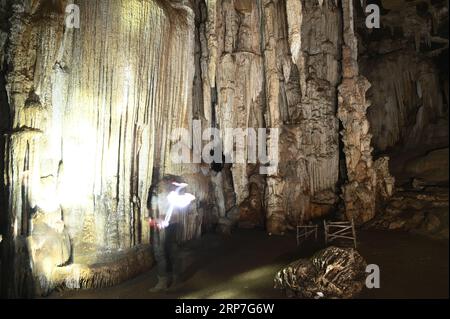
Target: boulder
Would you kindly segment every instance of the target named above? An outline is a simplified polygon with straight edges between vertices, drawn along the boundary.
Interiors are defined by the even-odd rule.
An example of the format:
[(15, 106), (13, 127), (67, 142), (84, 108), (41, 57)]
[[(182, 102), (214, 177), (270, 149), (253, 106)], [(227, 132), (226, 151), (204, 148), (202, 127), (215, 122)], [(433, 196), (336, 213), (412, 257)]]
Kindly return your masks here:
[(422, 187), (426, 185), (435, 184), (448, 183), (449, 172), (448, 167), (449, 148), (445, 148), (443, 149), (435, 150), (430, 152), (424, 156), (416, 158), (406, 163), (405, 172), (409, 175), (415, 178), (414, 186)]
[(299, 298), (317, 299), (320, 298), (339, 298), (346, 299), (354, 297), (360, 293), (364, 285), (365, 279), (365, 271), (367, 264), (361, 255), (354, 248), (340, 248), (332, 246), (318, 252), (309, 259), (300, 259), (290, 264), (279, 271), (276, 275), (274, 281), (274, 287), (285, 291), (288, 296), (295, 296)]

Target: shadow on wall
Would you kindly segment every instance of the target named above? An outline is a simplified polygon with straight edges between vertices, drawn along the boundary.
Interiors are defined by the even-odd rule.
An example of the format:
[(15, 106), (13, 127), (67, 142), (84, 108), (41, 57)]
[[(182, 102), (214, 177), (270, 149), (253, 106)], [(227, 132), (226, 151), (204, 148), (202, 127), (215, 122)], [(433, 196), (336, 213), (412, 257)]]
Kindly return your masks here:
[[(0, 72), (0, 298), (11, 297), (20, 297), (24, 298), (32, 296), (33, 288), (31, 277), (30, 261), (26, 241), (26, 236), (19, 236), (14, 241), (10, 240), (11, 236), (8, 225), (9, 215), (9, 211), (8, 194), (5, 177), (6, 163), (6, 150), (7, 136), (11, 131), (12, 116), (8, 100), (6, 88), (6, 75), (8, 68), (5, 57), (5, 53), (8, 42), (5, 30), (10, 30), (9, 19), (12, 10), (9, 7), (12, 1), (7, 1), (0, 3), (0, 38)], [(12, 269), (22, 269), (22, 272), (15, 274)]]
[(7, 200), (4, 180), (5, 156), (5, 141), (4, 134), (8, 131), (10, 124), (10, 111), (8, 105), (7, 98), (7, 94), (5, 88), (5, 80), (4, 73), (2, 70), (0, 73), (0, 297), (2, 294), (2, 282), (3, 282), (2, 278), (4, 272), (2, 268), (2, 260), (5, 260), (4, 255), (7, 252), (3, 249), (4, 245), (3, 242), (5, 238), (6, 229), (7, 207)]
[[(370, 124), (370, 131), (373, 135), (372, 144), (375, 156), (389, 154), (392, 158), (400, 152), (411, 158), (435, 149), (448, 147), (448, 6), (448, 1), (443, 0), (423, 1), (381, 1), (382, 7), (381, 29), (368, 30), (363, 23), (359, 23), (357, 28), (360, 39), (359, 51), (361, 72), (372, 85), (366, 96), (372, 103), (368, 110), (368, 116)], [(363, 10), (358, 10), (359, 17), (363, 17)]]

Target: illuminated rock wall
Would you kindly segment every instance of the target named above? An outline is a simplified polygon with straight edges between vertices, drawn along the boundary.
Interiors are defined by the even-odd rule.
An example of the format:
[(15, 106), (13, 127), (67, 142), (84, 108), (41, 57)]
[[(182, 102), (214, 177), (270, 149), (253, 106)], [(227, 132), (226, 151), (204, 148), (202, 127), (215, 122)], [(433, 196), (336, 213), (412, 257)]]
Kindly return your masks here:
[[(78, 1), (80, 12), (80, 28), (64, 28), (64, 3), (50, 5), (45, 1), (29, 1), (15, 2), (11, 7), (9, 42), (5, 48), (7, 68), (4, 72), (11, 120), (6, 139), (5, 180), (8, 203), (7, 226), (4, 233), (5, 274), (3, 286), (8, 296), (24, 296), (27, 279), (22, 277), (28, 272), (12, 270), (29, 268), (28, 258), (32, 260), (33, 275), (38, 277), (36, 291), (50, 287), (55, 273), (67, 263), (94, 264), (111, 259), (111, 255), (124, 252), (139, 245), (149, 243), (146, 203), (149, 188), (154, 173), (161, 175), (167, 173), (191, 175), (191, 167), (178, 167), (172, 164), (168, 155), (169, 135), (176, 127), (189, 127), (192, 118), (191, 97), (194, 69), (191, 63), (193, 59), (194, 25), (192, 10), (179, 4), (117, 0), (113, 1)], [(54, 233), (54, 238), (48, 239), (41, 230), (44, 226)], [(63, 256), (50, 246), (57, 241)], [(193, 234), (183, 235), (195, 237), (199, 231), (194, 229)], [(70, 242), (64, 240), (68, 235)]]
[[(267, 3), (266, 17), (266, 65), (267, 69), (266, 80), (268, 87), (267, 102), (270, 121), (269, 127), (281, 127), (279, 164), (278, 172), (268, 177), (268, 191), (266, 195), (268, 203), (268, 220), (271, 225), (277, 225), (282, 213), (287, 226), (296, 225), (328, 214), (336, 202), (339, 159), (338, 141), (337, 96), (337, 88), (340, 78), (340, 64), (341, 22), (340, 9), (334, 1), (287, 1), (284, 9), (282, 0), (277, 6)], [(287, 24), (287, 34), (281, 26), (276, 29), (277, 21), (285, 19)], [(275, 226), (274, 233), (279, 230)]]
[[(285, 228), (328, 213), (335, 203), (336, 183), (338, 179), (338, 121), (336, 117), (336, 89), (339, 79), (340, 11), (334, 1), (249, 1), (226, 0), (222, 1), (207, 1), (209, 15), (206, 27), (209, 62), (204, 82), (217, 92), (216, 116), (219, 128), (233, 128), (262, 127), (279, 129), (279, 165), (268, 175), (261, 178), (251, 165), (233, 164), (231, 169), (237, 206), (241, 206), (241, 212), (247, 212), (249, 197), (249, 184), (255, 184), (263, 195), (268, 231), (272, 233), (282, 233)], [(211, 103), (211, 99), (205, 99), (205, 103)], [(259, 224), (250, 220), (250, 224)]]
[[(212, 224), (219, 223), (221, 231), (228, 231), (234, 223), (253, 226), (266, 226), (269, 233), (283, 233), (286, 228), (328, 214), (336, 202), (338, 174), (338, 121), (336, 115), (336, 90), (339, 80), (341, 11), (334, 1), (192, 1), (76, 1), (81, 13), (79, 30), (64, 27), (66, 1), (23, 1), (19, 2), (7, 1), (11, 29), (5, 27), (1, 42), (7, 67), (3, 69), (8, 107), (9, 119), (1, 121), (6, 135), (4, 146), (6, 210), (3, 250), (6, 269), (30, 269), (4, 277), (3, 292), (9, 296), (19, 296), (31, 291), (42, 293), (61, 283), (62, 274), (105, 261), (114, 261), (136, 248), (149, 243), (145, 204), (149, 186), (166, 173), (182, 175), (192, 186), (198, 199), (190, 214), (185, 216), (182, 240), (197, 237)], [(259, 174), (258, 164), (233, 164), (216, 174), (195, 164), (173, 165), (169, 154), (171, 133), (177, 128), (191, 128), (193, 118), (202, 120), (202, 128), (279, 128), (278, 166), (268, 176)], [(83, 270), (80, 281), (93, 286), (117, 282), (108, 274), (103, 282), (97, 271), (94, 279)], [(136, 270), (150, 263), (142, 259)]]
[[(184, 218), (180, 240), (198, 238), (204, 230), (216, 229), (227, 232), (236, 224), (246, 227), (265, 227), (269, 233), (280, 234), (300, 223), (327, 216), (345, 203), (346, 215), (361, 224), (373, 218), (377, 210), (377, 200), (384, 200), (392, 194), (394, 180), (389, 174), (388, 158), (372, 159), (372, 133), (378, 150), (386, 149), (399, 141), (404, 134), (400, 130), (412, 109), (410, 100), (392, 97), (390, 85), (383, 87), (378, 70), (370, 70), (368, 60), (385, 69), (394, 64), (397, 69), (405, 69), (410, 62), (421, 61), (409, 73), (391, 81), (396, 92), (408, 94), (418, 89), (426, 100), (422, 109), (442, 111), (444, 105), (436, 102), (441, 96), (429, 88), (436, 77), (427, 73), (429, 60), (391, 56), (380, 61), (360, 54), (369, 50), (357, 40), (365, 35), (354, 30), (360, 23), (360, 2), (347, 0), (146, 0), (77, 0), (80, 10), (80, 29), (65, 27), (66, 1), (0, 0), (0, 22), (0, 112), (1, 154), (0, 223), (2, 236), (2, 294), (12, 297), (46, 293), (57, 285), (91, 287), (114, 284), (150, 267), (149, 230), (146, 221), (146, 203), (149, 187), (165, 174), (182, 175), (198, 199)], [(272, 167), (267, 174), (260, 174), (261, 162), (228, 164), (219, 172), (213, 172), (207, 164), (174, 164), (170, 155), (173, 133), (180, 133), (176, 128), (192, 129), (194, 119), (201, 121), (202, 128), (265, 128), (279, 131), (279, 138), (270, 137), (268, 147), (278, 144), (278, 165)], [(384, 112), (393, 104), (398, 106), (387, 130), (383, 129)], [(372, 92), (377, 108), (371, 111), (366, 96), (370, 84), (363, 74), (376, 84)], [(419, 127), (432, 120), (423, 112)], [(412, 76), (421, 88), (408, 86)], [(419, 45), (426, 38), (420, 32)]]

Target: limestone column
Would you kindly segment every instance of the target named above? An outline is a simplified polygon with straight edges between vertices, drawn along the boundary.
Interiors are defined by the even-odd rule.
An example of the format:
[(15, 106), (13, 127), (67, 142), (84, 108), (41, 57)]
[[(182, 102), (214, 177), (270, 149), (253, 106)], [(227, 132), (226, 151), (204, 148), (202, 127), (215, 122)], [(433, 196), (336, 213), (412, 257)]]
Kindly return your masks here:
[(376, 175), (373, 166), (371, 140), (372, 136), (369, 132), (369, 123), (367, 117), (367, 108), (371, 105), (366, 99), (366, 92), (370, 88), (370, 84), (366, 78), (358, 73), (358, 55), (357, 40), (354, 29), (354, 23), (353, 0), (343, 0), (342, 3), (344, 28), (343, 33), (344, 43), (342, 49), (342, 68), (343, 78), (338, 90), (338, 116), (342, 123), (343, 129), (341, 133), (344, 146), (348, 178), (343, 188), (343, 195), (347, 218), (353, 218), (356, 224), (361, 224), (368, 221), (374, 217), (375, 213), (376, 185)]

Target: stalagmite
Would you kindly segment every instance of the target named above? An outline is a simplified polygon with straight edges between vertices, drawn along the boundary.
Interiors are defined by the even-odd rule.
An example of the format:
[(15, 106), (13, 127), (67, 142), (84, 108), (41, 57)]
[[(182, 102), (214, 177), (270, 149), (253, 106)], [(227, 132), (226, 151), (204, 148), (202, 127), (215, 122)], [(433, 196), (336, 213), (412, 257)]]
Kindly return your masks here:
[[(338, 176), (338, 142), (337, 138), (338, 124), (335, 114), (336, 107), (335, 103), (336, 89), (338, 82), (339, 66), (338, 62), (339, 56), (338, 46), (340, 35), (339, 28), (331, 27), (340, 24), (339, 12), (333, 1), (326, 1), (322, 8), (311, 2), (286, 1), (286, 6), (288, 29), (288, 42), (281, 45), (275, 45), (286, 38), (283, 30), (267, 30), (268, 43), (265, 49), (266, 65), (266, 81), (268, 85), (267, 104), (279, 107), (268, 109), (270, 121), (268, 126), (281, 128), (279, 152), (283, 155), (276, 176), (268, 176), (269, 192), (266, 196), (268, 203), (268, 221), (273, 217), (274, 233), (280, 222), (284, 227), (303, 222), (327, 212), (327, 208), (319, 212), (317, 204), (332, 209), (334, 201), (321, 202), (321, 193), (334, 192)], [(268, 28), (272, 20), (285, 12), (277, 7), (275, 11), (269, 11), (265, 19)], [(286, 102), (279, 103), (278, 95), (286, 96)], [(291, 70), (279, 75), (275, 71), (281, 69)], [(287, 58), (292, 54), (292, 62)], [(317, 55), (320, 46), (322, 53)], [(316, 35), (310, 38), (308, 34)], [(282, 63), (283, 67), (275, 65)], [(327, 129), (323, 130), (325, 122)], [(284, 81), (279, 81), (280, 76)]]
[(344, 0), (342, 4), (344, 25), (344, 44), (342, 50), (343, 57), (342, 64), (343, 79), (339, 87), (339, 97), (338, 116), (343, 126), (342, 137), (346, 159), (346, 165), (348, 177), (348, 181), (343, 187), (343, 197), (345, 204), (345, 213), (348, 219), (353, 219), (358, 225), (368, 221), (374, 217), (375, 213), (376, 185), (376, 175), (373, 166), (371, 140), (372, 136), (369, 132), (369, 125), (366, 114), (370, 102), (366, 100), (366, 92), (370, 88), (370, 84), (366, 78), (359, 74), (357, 41), (354, 28), (353, 0)]

